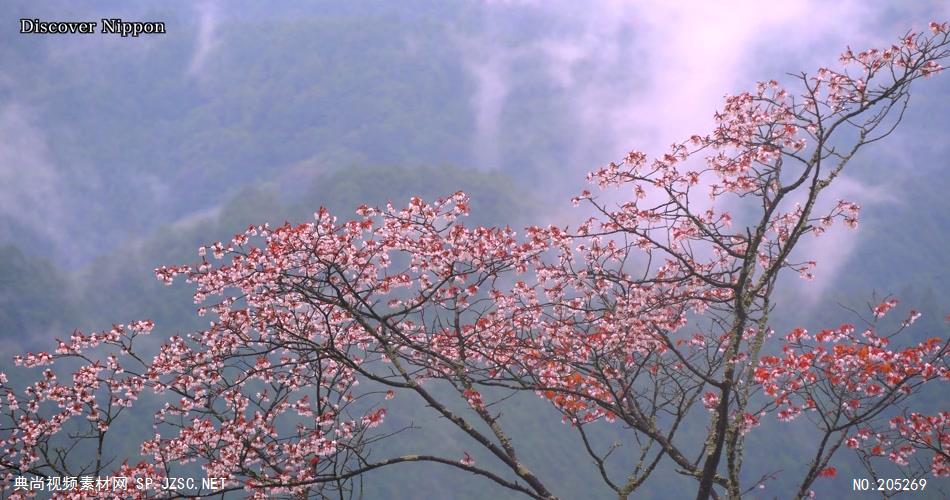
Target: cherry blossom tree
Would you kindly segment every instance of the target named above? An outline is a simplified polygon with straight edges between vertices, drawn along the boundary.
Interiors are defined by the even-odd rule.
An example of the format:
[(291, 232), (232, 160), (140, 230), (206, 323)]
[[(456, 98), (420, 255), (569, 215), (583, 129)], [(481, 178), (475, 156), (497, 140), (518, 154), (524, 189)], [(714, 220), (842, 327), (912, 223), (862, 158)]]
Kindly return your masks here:
[[(637, 150), (587, 176), (598, 194), (585, 190), (572, 201), (594, 214), (577, 228), (528, 227), (521, 236), (509, 228), (467, 227), (457, 219), (468, 213), (468, 198), (461, 192), (429, 204), (415, 197), (405, 208), (360, 206), (355, 220), (341, 222), (321, 208), (309, 224), (250, 227), (229, 241), (200, 248), (198, 265), (156, 268), (158, 278), (170, 284), (180, 275), (194, 285), (198, 314), (214, 318), (206, 330), (169, 338), (152, 355), (139, 339), (153, 330), (152, 322), (139, 321), (60, 342), (54, 352), (19, 356), (15, 363), (40, 374), (32, 384), (17, 384), (0, 373), (0, 468), (5, 491), (16, 497), (29, 495), (14, 488), (14, 477), (110, 475), (161, 481), (194, 462), (209, 477), (226, 478), (224, 491), (245, 491), (249, 496), (338, 497), (357, 492), (359, 476), (396, 463), (431, 462), (477, 474), (497, 486), (535, 498), (555, 498), (556, 492), (523, 459), (500, 411), (513, 393), (531, 392), (550, 403), (577, 434), (607, 488), (623, 499), (645, 484), (664, 459), (696, 486), (697, 498), (739, 497), (775, 477), (743, 475), (743, 459), (761, 452), (747, 449), (746, 437), (766, 418), (788, 421), (807, 419), (817, 442), (794, 495), (807, 498), (815, 482), (834, 475), (840, 451), (852, 450), (873, 475), (883, 460), (903, 468), (908, 478), (950, 475), (948, 410), (931, 411), (918, 397), (931, 385), (949, 380), (947, 336), (912, 343), (902, 334), (920, 315), (912, 310), (892, 332), (884, 322), (897, 303), (891, 296), (869, 308), (865, 325), (844, 324), (812, 334), (803, 328), (774, 332), (775, 291), (788, 271), (810, 280), (817, 264), (796, 248), (803, 238), (819, 236), (837, 222), (856, 227), (860, 207), (852, 201), (824, 199), (828, 188), (863, 147), (885, 138), (898, 125), (914, 81), (939, 73), (950, 44), (948, 24), (931, 23), (929, 33), (908, 33), (891, 47), (842, 54), (842, 68), (793, 75), (793, 89), (772, 81), (727, 99), (710, 134), (694, 136), (653, 160)], [(444, 456), (431, 451), (379, 457), (373, 445), (410, 431), (385, 424), (388, 399), (413, 396), (466, 436), (466, 447), (479, 455)], [(153, 436), (141, 442), (139, 458), (118, 456), (109, 446), (110, 429), (145, 398), (157, 403)], [(638, 458), (620, 478), (608, 464), (614, 448), (602, 449), (589, 436), (589, 425), (600, 420), (623, 427)], [(176, 496), (175, 492), (140, 490), (128, 484), (123, 492), (131, 497)], [(706, 437), (700, 442), (683, 437), (682, 428), (705, 423)]]

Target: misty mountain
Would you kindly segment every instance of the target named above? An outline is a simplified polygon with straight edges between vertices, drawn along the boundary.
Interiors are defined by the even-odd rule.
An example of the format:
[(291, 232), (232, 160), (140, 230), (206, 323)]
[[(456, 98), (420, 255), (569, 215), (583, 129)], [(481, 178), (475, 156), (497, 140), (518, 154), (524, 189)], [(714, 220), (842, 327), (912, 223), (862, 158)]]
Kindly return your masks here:
[[(606, 1), (593, 8), (570, 2), (339, 2), (99, 1), (2, 1), (0, 40), (0, 339), (12, 344), (2, 354), (69, 335), (73, 328), (97, 329), (143, 317), (154, 318), (163, 337), (200, 327), (188, 285), (162, 286), (151, 271), (161, 264), (193, 263), (198, 245), (229, 238), (250, 224), (308, 221), (321, 205), (345, 219), (359, 203), (403, 205), (413, 194), (430, 200), (463, 189), (473, 198), (469, 225), (576, 224), (583, 216), (566, 202), (583, 187), (584, 173), (636, 149), (662, 154), (671, 143), (710, 128), (722, 95), (750, 88), (754, 82), (833, 63), (843, 45), (880, 44), (933, 17), (950, 17), (948, 7), (935, 1), (897, 7), (845, 2), (832, 6), (811, 2), (788, 6), (787, 19), (751, 3), (734, 11), (705, 5), (686, 7)], [(860, 153), (835, 194), (863, 204), (861, 227), (807, 247), (819, 261), (817, 282), (805, 285), (790, 277), (776, 323), (818, 329), (848, 320), (847, 307), (862, 307), (873, 295), (893, 294), (925, 313), (913, 336), (945, 335), (950, 303), (950, 177), (948, 74), (920, 84), (900, 127), (889, 139)], [(573, 464), (588, 465), (569, 431), (532, 398), (513, 418), (542, 473), (559, 478), (566, 491), (578, 495), (598, 480), (593, 469), (563, 472)], [(479, 479), (437, 468), (404, 467), (368, 476), (368, 491), (378, 496), (409, 498), (413, 480), (435, 496), (482, 497)], [(169, 34), (160, 37), (54, 36), (20, 35), (15, 28), (19, 17), (92, 21), (107, 17), (165, 21)], [(458, 437), (432, 423), (434, 431), (408, 442), (419, 447), (449, 445)], [(677, 478), (668, 470), (645, 495), (659, 497)], [(775, 459), (790, 468), (801, 460), (789, 450)], [(615, 432), (607, 428), (599, 438), (609, 443)]]

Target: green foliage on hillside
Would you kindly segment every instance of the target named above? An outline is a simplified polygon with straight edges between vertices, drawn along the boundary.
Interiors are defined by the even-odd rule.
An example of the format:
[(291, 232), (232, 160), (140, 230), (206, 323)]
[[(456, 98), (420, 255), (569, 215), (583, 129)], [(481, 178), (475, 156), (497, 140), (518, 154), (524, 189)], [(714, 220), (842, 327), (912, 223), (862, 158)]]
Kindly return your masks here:
[[(69, 278), (48, 259), (27, 255), (14, 245), (0, 246), (0, 338), (7, 344), (1, 352), (4, 357), (11, 355), (19, 348), (30, 346), (30, 339), (50, 338), (52, 334), (66, 336), (71, 323), (78, 320), (77, 310), (70, 292)], [(8, 360), (2, 360), (0, 366), (4, 366)]]

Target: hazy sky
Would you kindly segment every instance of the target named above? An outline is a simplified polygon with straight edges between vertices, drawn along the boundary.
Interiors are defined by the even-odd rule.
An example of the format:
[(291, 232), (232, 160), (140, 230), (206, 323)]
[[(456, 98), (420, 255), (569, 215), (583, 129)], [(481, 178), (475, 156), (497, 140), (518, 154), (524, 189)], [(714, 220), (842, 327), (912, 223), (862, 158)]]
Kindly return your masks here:
[[(495, 164), (504, 153), (492, 148), (505, 133), (504, 110), (520, 85), (534, 83), (520, 81), (518, 67), (530, 61), (544, 60), (552, 85), (565, 89), (574, 122), (572, 156), (566, 163), (573, 166), (551, 180), (562, 185), (577, 186), (582, 173), (624, 155), (630, 148), (652, 153), (664, 152), (669, 144), (712, 129), (712, 113), (720, 107), (724, 95), (751, 89), (756, 81), (775, 79), (790, 83), (787, 72), (813, 71), (821, 66), (834, 67), (843, 49), (889, 45), (908, 30), (924, 31), (929, 20), (950, 19), (950, 2), (921, 2), (913, 3), (850, 1), (833, 2), (803, 1), (766, 4), (758, 1), (684, 2), (607, 0), (596, 3), (596, 9), (584, 2), (500, 1), (488, 2), (486, 28), (477, 41), (469, 41), (468, 66), (478, 85), (472, 99), (479, 130), (474, 145), (487, 165)], [(834, 230), (822, 238), (805, 240), (799, 253), (818, 260), (817, 278), (803, 297), (814, 300), (828, 284), (859, 242), (860, 232)], [(895, 162), (895, 173), (927, 163), (910, 148), (910, 137), (929, 126), (927, 109), (916, 109), (912, 100), (911, 110), (899, 132), (872, 150), (875, 157)], [(901, 196), (887, 180), (876, 181), (847, 173), (825, 195), (827, 200), (852, 199), (866, 206), (878, 203), (900, 203)], [(522, 20), (534, 16), (552, 28), (546, 34), (511, 45), (501, 34), (518, 28), (509, 21), (516, 12)], [(923, 82), (915, 92), (944, 96), (950, 88), (947, 78)], [(553, 219), (569, 216), (563, 203), (550, 212)], [(937, 156), (946, 158), (950, 151), (941, 140)]]
[[(535, 154), (546, 173), (533, 184), (543, 193), (580, 190), (583, 174), (636, 148), (653, 154), (692, 134), (708, 131), (724, 94), (746, 90), (759, 80), (784, 77), (784, 73), (834, 64), (845, 45), (860, 47), (886, 44), (908, 29), (924, 30), (929, 19), (950, 19), (950, 2), (922, 2), (804, 1), (766, 4), (758, 1), (709, 2), (539, 1), (466, 2), (470, 17), (445, 21), (444, 43), (457, 50), (470, 85), (459, 89), (460, 97), (469, 103), (474, 132), (469, 139), (471, 163), (484, 168), (522, 168), (507, 162), (511, 137), (527, 126), (535, 137), (547, 134), (540, 117), (523, 114), (541, 110), (557, 116), (559, 129), (550, 131), (559, 143), (557, 152), (540, 149)], [(98, 248), (102, 241), (93, 233), (77, 230), (88, 216), (62, 200), (74, 200), (77, 188), (95, 194), (107, 173), (85, 165), (83, 157), (69, 163), (52, 153), (50, 123), (42, 121), (42, 104), (26, 105), (14, 93), (2, 92), (0, 104), (0, 213), (35, 228), (62, 249)], [(225, 52), (223, 29), (237, 16), (254, 17), (256, 13), (230, 9), (223, 1), (165, 3), (162, 8), (185, 20), (187, 51), (180, 53), (182, 73), (171, 77), (194, 82), (196, 92), (207, 91), (202, 84)], [(902, 132), (874, 152), (905, 169), (916, 161), (910, 145), (913, 135), (928, 128), (927, 113), (912, 106)], [(96, 37), (77, 42), (48, 44), (41, 54), (50, 63), (80, 56), (86, 50), (133, 50), (126, 41)], [(899, 202), (901, 193), (888, 192), (870, 180), (852, 176), (842, 180), (830, 198), (853, 196), (863, 204)], [(55, 16), (58, 8), (80, 18), (108, 15), (94, 2), (67, 9), (64, 3), (43, 6), (20, 2), (3, 17), (5, 29), (15, 29), (12, 17), (37, 12), (39, 17)], [(842, 263), (857, 240), (854, 234), (834, 234), (823, 240), (837, 251), (826, 253), (816, 246), (826, 277)], [(145, 197), (160, 201), (176, 188), (157, 172), (135, 178), (133, 187)], [(565, 196), (558, 195), (545, 213), (551, 223), (571, 216)], [(288, 18), (321, 16), (321, 8), (295, 3), (286, 7)], [(950, 89), (950, 78), (924, 84), (922, 91), (938, 95)], [(542, 88), (551, 101), (524, 108), (524, 98)], [(130, 16), (153, 9), (147, 2), (122, 5)], [(11, 74), (0, 65), (0, 87), (28, 76)], [(26, 39), (16, 39), (14, 50), (33, 50)], [(406, 33), (402, 42), (411, 51), (414, 33)], [(148, 232), (166, 219), (128, 232)], [(141, 49), (143, 58), (152, 56), (146, 42)], [(81, 75), (63, 74), (63, 84)], [(197, 213), (206, 213), (210, 207), (193, 207)], [(97, 217), (119, 216), (105, 212)]]

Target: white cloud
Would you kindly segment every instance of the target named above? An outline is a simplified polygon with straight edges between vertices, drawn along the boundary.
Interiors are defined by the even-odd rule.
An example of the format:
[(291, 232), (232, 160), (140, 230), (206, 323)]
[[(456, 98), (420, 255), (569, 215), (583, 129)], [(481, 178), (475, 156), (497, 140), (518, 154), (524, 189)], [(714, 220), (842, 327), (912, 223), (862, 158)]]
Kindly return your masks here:
[(55, 229), (68, 226), (62, 201), (63, 183), (51, 158), (49, 147), (42, 131), (27, 118), (29, 114), (27, 108), (17, 104), (7, 104), (0, 111), (0, 183), (3, 187), (3, 194), (0, 198), (0, 214), (10, 218), (57, 243), (63, 243), (61, 232)]
[(207, 0), (193, 4), (193, 6), (198, 22), (195, 48), (188, 69), (188, 75), (197, 76), (201, 75), (210, 56), (219, 44), (218, 33), (220, 22), (219, 6), (217, 0)]
[[(632, 148), (652, 154), (664, 152), (669, 144), (711, 130), (713, 112), (721, 106), (723, 95), (751, 88), (756, 81), (771, 79), (790, 81), (787, 72), (813, 71), (819, 66), (836, 66), (839, 53), (848, 45), (858, 48), (889, 43), (909, 28), (924, 30), (929, 20), (950, 18), (950, 4), (933, 2), (910, 5), (848, 1), (827, 3), (814, 0), (776, 4), (747, 0), (727, 2), (633, 2), (606, 0), (592, 4), (567, 1), (539, 2), (487, 2), (486, 27), (480, 37), (461, 45), (476, 86), (472, 103), (476, 116), (476, 157), (494, 167), (503, 156), (498, 139), (506, 133), (505, 107), (519, 87), (537, 84), (521, 78), (516, 68), (528, 62), (543, 61), (553, 85), (568, 100), (571, 153), (555, 174), (537, 180), (540, 189), (550, 192), (581, 190), (583, 173), (622, 156)], [(819, 260), (818, 279), (804, 295), (814, 297), (829, 284), (858, 243), (859, 232), (834, 231), (802, 246), (798, 254)], [(833, 202), (841, 197), (867, 205), (888, 202), (878, 189), (846, 174), (824, 195)], [(498, 33), (520, 29), (506, 15), (514, 12), (551, 28), (514, 44)], [(579, 215), (566, 208), (566, 200), (551, 200), (548, 222), (571, 220)], [(907, 168), (908, 155), (896, 134), (882, 153)]]

